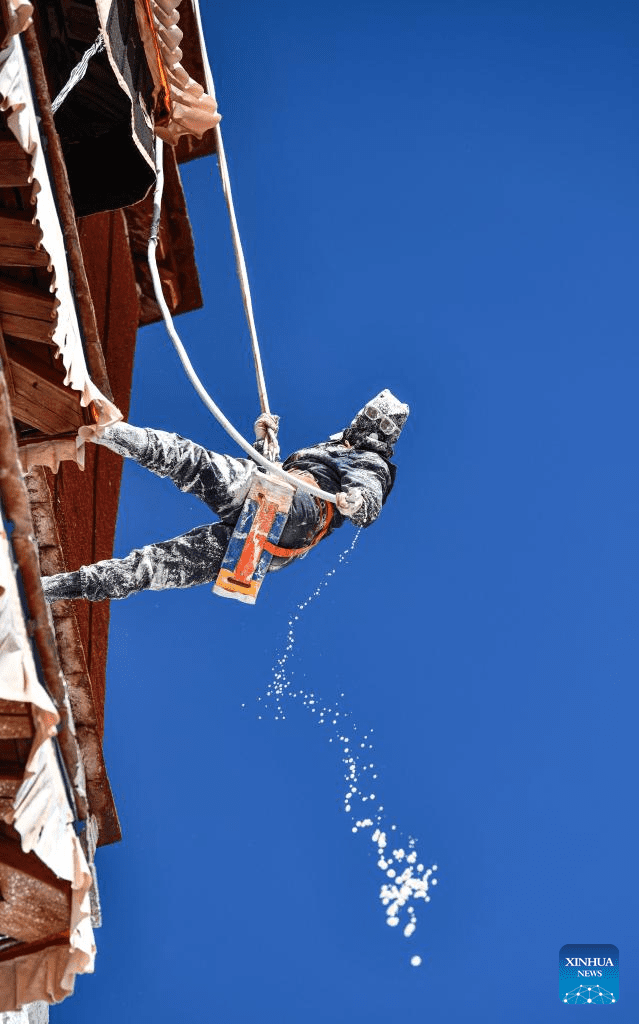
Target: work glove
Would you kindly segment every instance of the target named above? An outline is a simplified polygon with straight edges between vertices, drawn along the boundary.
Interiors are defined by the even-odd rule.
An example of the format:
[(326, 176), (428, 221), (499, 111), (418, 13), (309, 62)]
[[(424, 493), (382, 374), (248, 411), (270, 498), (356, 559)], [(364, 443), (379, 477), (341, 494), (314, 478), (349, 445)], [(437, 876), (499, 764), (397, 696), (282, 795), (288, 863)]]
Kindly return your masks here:
[(94, 443), (99, 443), (107, 428), (104, 424), (93, 424), (81, 426), (78, 431), (78, 435), (79, 443), (84, 443), (88, 441)]
[(350, 487), (345, 491), (336, 493), (336, 505), (339, 511), (348, 518), (352, 518), (362, 506), (364, 499), (361, 489), (354, 487)]
[(274, 414), (262, 413), (256, 420), (254, 425), (256, 441), (262, 443), (258, 448), (270, 462), (274, 462), (278, 460), (280, 452), (279, 444), (277, 438), (280, 417)]

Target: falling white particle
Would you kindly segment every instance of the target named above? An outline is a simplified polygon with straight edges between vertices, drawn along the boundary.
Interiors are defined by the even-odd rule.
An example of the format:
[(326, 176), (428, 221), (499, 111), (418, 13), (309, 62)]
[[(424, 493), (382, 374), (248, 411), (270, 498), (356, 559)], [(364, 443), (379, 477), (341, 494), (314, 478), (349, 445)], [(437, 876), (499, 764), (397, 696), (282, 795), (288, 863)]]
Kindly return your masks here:
[(412, 966), (417, 967), (421, 965), (422, 964), (422, 960), (420, 956), (416, 955), (415, 955), (411, 958), (410, 962)]
[[(286, 721), (283, 706), (284, 700), (296, 700), (308, 711), (315, 715), (315, 721), (327, 727), (329, 744), (337, 740), (340, 746), (347, 790), (344, 796), (344, 811), (351, 816), (351, 832), (356, 835), (360, 830), (373, 829), (370, 837), (377, 847), (377, 867), (390, 879), (380, 886), (379, 899), (386, 912), (387, 925), (395, 927), (401, 924), (404, 937), (409, 938), (415, 931), (417, 919), (412, 903), (416, 900), (430, 901), (429, 886), (437, 884), (437, 880), (429, 878), (438, 867), (434, 865), (425, 872), (423, 863), (414, 867), (417, 857), (415, 840), (410, 836), (407, 840), (409, 854), (400, 846), (389, 856), (385, 851), (387, 844), (387, 832), (382, 829), (384, 805), (378, 804), (374, 823), (371, 817), (356, 818), (354, 812), (361, 811), (364, 803), (378, 799), (374, 793), (364, 795), (359, 787), (364, 780), (363, 772), (375, 770), (375, 763), (362, 764), (359, 759), (368, 756), (352, 752), (354, 746), (359, 750), (374, 750), (371, 742), (372, 728), (362, 734), (359, 744), (352, 743), (352, 734), (361, 732), (353, 722), (351, 736), (345, 736), (341, 731), (352, 714), (340, 704), (346, 695), (342, 692), (339, 699), (328, 707), (315, 692), (292, 688), (292, 678), (295, 673), (288, 663), (294, 657), (295, 625), (303, 616), (296, 614), (289, 619), (284, 654), (274, 663), (272, 679), (264, 697), (257, 697), (263, 708), (272, 709), (276, 721)], [(325, 578), (305, 602), (298, 604), (297, 611), (302, 613), (311, 602), (319, 597), (336, 570), (325, 573)], [(338, 557), (342, 564), (354, 547), (359, 535), (359, 530), (350, 547)], [(402, 861), (404, 869), (399, 876), (391, 865)], [(414, 966), (421, 966), (421, 957), (413, 956), (410, 963)], [(397, 824), (385, 827), (392, 832), (397, 832)], [(377, 780), (378, 774), (374, 771), (372, 778)]]

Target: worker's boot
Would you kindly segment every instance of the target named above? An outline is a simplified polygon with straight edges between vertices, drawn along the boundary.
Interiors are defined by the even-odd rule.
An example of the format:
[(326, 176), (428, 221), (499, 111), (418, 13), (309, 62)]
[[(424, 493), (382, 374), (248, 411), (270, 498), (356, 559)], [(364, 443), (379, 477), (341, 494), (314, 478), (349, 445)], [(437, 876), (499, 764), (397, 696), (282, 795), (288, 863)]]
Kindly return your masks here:
[(62, 573), (42, 578), (42, 583), (45, 599), (50, 603), (59, 600), (77, 599), (83, 596), (82, 590), (81, 575), (79, 571)]

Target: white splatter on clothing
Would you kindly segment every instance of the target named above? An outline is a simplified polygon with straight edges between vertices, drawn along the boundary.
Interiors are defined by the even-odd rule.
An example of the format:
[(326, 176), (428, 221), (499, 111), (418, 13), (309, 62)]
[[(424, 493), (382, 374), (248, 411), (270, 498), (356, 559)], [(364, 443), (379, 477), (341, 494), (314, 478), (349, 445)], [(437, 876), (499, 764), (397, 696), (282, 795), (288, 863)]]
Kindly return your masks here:
[[(104, 560), (81, 568), (77, 571), (43, 578), (43, 588), (48, 601), (85, 597), (92, 601), (125, 598), (140, 591), (190, 587), (215, 582), (230, 538), (256, 470), (251, 460), (216, 453), (177, 434), (119, 423), (107, 428), (97, 442), (145, 467), (158, 476), (170, 479), (180, 491), (195, 496), (219, 517), (219, 521), (199, 526), (183, 535), (135, 549), (125, 558)], [(336, 442), (328, 442), (293, 454), (285, 463), (286, 467), (311, 472), (321, 486), (334, 493), (356, 487), (362, 491), (363, 501), (353, 518), (360, 525), (370, 525), (376, 518), (393, 484), (395, 467), (375, 452), (361, 451)], [(283, 548), (296, 549), (310, 547), (323, 515), (322, 503), (299, 488), (295, 494), (279, 544)], [(345, 517), (335, 508), (325, 537), (344, 524)], [(290, 558), (274, 557), (268, 572), (280, 569), (303, 555)]]

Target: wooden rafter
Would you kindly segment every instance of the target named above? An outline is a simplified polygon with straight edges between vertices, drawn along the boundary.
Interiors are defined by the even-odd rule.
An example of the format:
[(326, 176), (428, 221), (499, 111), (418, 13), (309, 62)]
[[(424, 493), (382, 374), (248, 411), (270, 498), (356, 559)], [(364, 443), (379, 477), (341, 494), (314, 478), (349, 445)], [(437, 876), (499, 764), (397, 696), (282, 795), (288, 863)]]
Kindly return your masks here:
[(15, 418), (29, 424), (47, 435), (77, 430), (85, 421), (79, 393), (64, 386), (64, 370), (58, 370), (7, 340), (6, 347), (10, 365), (13, 391), (12, 400), (12, 410)]
[(68, 928), (70, 909), (70, 884), (56, 877), (39, 859), (34, 853), (24, 854), (19, 843), (0, 835), (0, 891), (4, 899), (0, 902), (0, 932), (26, 942), (34, 942), (59, 933)]

